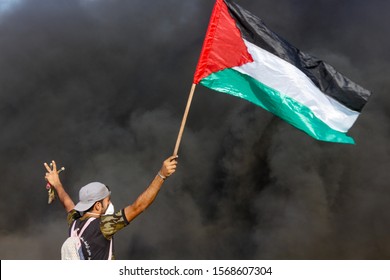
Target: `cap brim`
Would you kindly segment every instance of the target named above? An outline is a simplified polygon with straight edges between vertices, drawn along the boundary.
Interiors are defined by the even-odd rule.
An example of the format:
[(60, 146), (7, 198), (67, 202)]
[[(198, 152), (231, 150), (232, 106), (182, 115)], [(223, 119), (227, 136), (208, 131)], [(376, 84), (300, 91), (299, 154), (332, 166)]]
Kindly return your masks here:
[(95, 202), (90, 202), (86, 203), (84, 202), (80, 202), (76, 204), (74, 208), (76, 211), (83, 212), (89, 209), (93, 206)]

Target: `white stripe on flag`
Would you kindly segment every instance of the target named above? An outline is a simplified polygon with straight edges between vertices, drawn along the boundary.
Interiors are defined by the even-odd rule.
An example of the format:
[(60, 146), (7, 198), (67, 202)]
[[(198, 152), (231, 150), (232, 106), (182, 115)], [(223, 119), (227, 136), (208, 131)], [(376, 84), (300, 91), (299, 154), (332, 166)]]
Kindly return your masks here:
[(348, 108), (321, 92), (307, 76), (297, 68), (284, 60), (268, 52), (249, 42), (244, 40), (249, 52), (254, 59), (254, 63), (249, 63), (232, 68), (242, 73), (248, 75), (262, 83), (295, 100), (310, 109), (314, 115), (335, 130), (343, 132), (347, 132), (356, 120), (360, 113)]

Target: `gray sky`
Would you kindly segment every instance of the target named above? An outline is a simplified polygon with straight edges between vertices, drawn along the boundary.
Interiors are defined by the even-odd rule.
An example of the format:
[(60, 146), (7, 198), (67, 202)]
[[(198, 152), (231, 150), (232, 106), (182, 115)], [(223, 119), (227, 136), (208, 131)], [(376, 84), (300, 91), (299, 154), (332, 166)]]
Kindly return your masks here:
[[(349, 133), (356, 141), (356, 146), (319, 142), (248, 102), (197, 86), (179, 155), (180, 165), (174, 176), (167, 181), (154, 204), (116, 237), (116, 252), (120, 259), (390, 259), (390, 177), (389, 120), (390, 116), (389, 79), (390, 20), (388, 16), (390, 1), (236, 0), (239, 4), (264, 20), (270, 28), (300, 49), (323, 59), (357, 83), (372, 91), (373, 95)], [(172, 154), (182, 116), (214, 1), (144, 0), (127, 1), (37, 0), (21, 0), (11, 7), (0, 1), (0, 159), (1, 188), (0, 259), (58, 259), (61, 244), (67, 236), (66, 214), (58, 202), (47, 206), (43, 162), (54, 159), (67, 170), (60, 177), (75, 202), (80, 187), (92, 181), (100, 181), (110, 186), (114, 204), (118, 209), (132, 203), (154, 177), (164, 159)]]

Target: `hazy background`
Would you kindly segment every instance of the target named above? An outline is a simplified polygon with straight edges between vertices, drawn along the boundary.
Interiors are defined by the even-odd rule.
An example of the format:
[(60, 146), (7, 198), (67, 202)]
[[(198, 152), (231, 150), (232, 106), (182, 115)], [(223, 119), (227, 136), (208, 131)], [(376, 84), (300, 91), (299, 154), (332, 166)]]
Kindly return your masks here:
[[(316, 141), (267, 112), (245, 101), (198, 86), (194, 98), (179, 154), (179, 167), (176, 174), (167, 181), (154, 204), (115, 237), (117, 259), (390, 259), (390, 156), (389, 141), (390, 99), (389, 92), (390, 32), (389, 1), (337, 0), (236, 0), (240, 5), (262, 18), (268, 26), (300, 49), (323, 59), (357, 83), (372, 91), (373, 95), (349, 133), (357, 141), (356, 145), (333, 144)], [(92, 181), (100, 181), (110, 186), (114, 205), (118, 209), (132, 203), (154, 177), (164, 159), (172, 154), (214, 0), (22, 0), (8, 1), (0, 0), (0, 213), (0, 259), (59, 259), (61, 246), (67, 235), (66, 213), (58, 202), (47, 206), (43, 163), (53, 159), (66, 168), (61, 178), (70, 195), (77, 201), (79, 188)]]

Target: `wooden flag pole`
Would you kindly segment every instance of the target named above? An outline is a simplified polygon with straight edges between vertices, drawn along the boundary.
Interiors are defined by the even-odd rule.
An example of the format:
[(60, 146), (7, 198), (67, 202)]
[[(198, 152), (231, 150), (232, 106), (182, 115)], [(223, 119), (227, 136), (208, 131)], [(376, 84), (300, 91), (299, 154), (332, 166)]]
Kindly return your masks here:
[(181, 125), (175, 146), (173, 155), (176, 156), (178, 155), (178, 152), (184, 129), (188, 115), (192, 100), (196, 86), (196, 85), (197, 84), (193, 83), (190, 91), (187, 103), (183, 117)]

